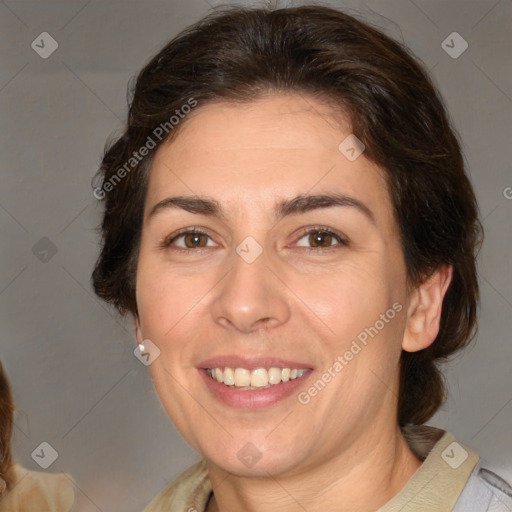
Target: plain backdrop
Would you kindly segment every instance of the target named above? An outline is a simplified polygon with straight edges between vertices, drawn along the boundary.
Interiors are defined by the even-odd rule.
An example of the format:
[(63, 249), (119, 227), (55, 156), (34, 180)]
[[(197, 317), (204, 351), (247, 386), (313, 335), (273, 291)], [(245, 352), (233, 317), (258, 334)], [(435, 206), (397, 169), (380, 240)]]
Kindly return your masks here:
[[(213, 0), (153, 1), (10, 1), (0, 2), (0, 82), (1, 162), (0, 219), (1, 241), (0, 296), (1, 319), (0, 356), (10, 377), (18, 409), (13, 443), (16, 460), (31, 469), (42, 471), (30, 455), (43, 442), (48, 442), (59, 455), (48, 471), (72, 473), (79, 487), (79, 511), (140, 511), (167, 482), (199, 458), (184, 442), (165, 414), (152, 387), (147, 370), (133, 355), (135, 344), (131, 321), (122, 321), (92, 294), (89, 277), (98, 251), (97, 227), (102, 208), (92, 195), (91, 179), (97, 168), (106, 139), (121, 128), (127, 110), (126, 91), (128, 81), (171, 37), (215, 7)], [(512, 5), (511, 0), (449, 1), (407, 0), (361, 1), (323, 2), (355, 14), (408, 45), (431, 71), (462, 139), (468, 166), (479, 202), (487, 238), (478, 261), (482, 295), (479, 336), (472, 348), (446, 366), (451, 398), (430, 423), (446, 429), (501, 470), (501, 474), (512, 481), (512, 388), (511, 384), (512, 276), (509, 252), (512, 244), (512, 175), (510, 162), (512, 97), (511, 41)], [(30, 46), (45, 31), (59, 44), (57, 50), (45, 60)], [(467, 50), (455, 59), (443, 49), (442, 42), (455, 31), (469, 44)], [(300, 3), (280, 2), (282, 8)]]

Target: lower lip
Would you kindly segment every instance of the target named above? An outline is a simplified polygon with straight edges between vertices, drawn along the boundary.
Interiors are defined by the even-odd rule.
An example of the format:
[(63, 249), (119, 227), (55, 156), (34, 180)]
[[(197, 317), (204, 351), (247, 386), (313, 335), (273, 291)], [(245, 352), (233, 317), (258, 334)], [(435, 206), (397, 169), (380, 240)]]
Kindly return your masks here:
[(297, 389), (303, 385), (313, 372), (310, 370), (303, 376), (286, 382), (282, 382), (276, 385), (272, 385), (268, 388), (253, 390), (241, 390), (233, 386), (228, 386), (213, 379), (206, 373), (206, 369), (199, 369), (200, 373), (209, 389), (216, 398), (229, 406), (246, 409), (257, 409), (272, 405), (291, 396)]

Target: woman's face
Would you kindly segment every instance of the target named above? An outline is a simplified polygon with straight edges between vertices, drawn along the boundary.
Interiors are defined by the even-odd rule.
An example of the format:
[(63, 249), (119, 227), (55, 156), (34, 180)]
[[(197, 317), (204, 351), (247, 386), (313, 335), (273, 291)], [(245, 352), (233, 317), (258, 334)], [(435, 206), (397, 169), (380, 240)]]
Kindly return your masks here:
[[(338, 124), (329, 113), (329, 108), (310, 97), (280, 94), (241, 105), (224, 102), (196, 107), (176, 140), (159, 147), (150, 173), (137, 274), (137, 341), (148, 339), (161, 350), (158, 358), (149, 367), (160, 401), (185, 440), (208, 460), (223, 469), (239, 475), (261, 475), (303, 471), (351, 449), (357, 439), (395, 426), (399, 360), (406, 321), (406, 271), (389, 195), (382, 172), (362, 154), (354, 159), (358, 149), (348, 138), (351, 127)], [(212, 379), (210, 371), (227, 383)]]

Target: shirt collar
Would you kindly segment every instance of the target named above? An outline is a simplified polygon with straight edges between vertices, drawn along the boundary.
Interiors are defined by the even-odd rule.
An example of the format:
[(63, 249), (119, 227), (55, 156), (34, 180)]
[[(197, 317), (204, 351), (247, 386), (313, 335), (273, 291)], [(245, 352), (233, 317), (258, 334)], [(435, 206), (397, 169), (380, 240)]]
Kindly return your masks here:
[(472, 450), (456, 441), (452, 434), (433, 427), (423, 426), (412, 426), (403, 428), (403, 434), (412, 450), (423, 462), (406, 484), (403, 489), (376, 512), (430, 512), (434, 510), (438, 512), (451, 512), (463, 490), (471, 474), (479, 459), (478, 455)]

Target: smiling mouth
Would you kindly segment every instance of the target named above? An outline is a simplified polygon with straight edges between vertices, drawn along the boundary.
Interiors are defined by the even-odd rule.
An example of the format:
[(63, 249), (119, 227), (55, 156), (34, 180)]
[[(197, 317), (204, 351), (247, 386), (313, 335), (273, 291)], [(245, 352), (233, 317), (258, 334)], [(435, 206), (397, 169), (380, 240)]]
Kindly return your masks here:
[(256, 390), (269, 388), (278, 384), (303, 377), (311, 369), (283, 368), (278, 367), (262, 368), (257, 368), (253, 370), (238, 367), (234, 368), (227, 367), (223, 368), (206, 368), (206, 374), (214, 380), (227, 386), (241, 390)]

